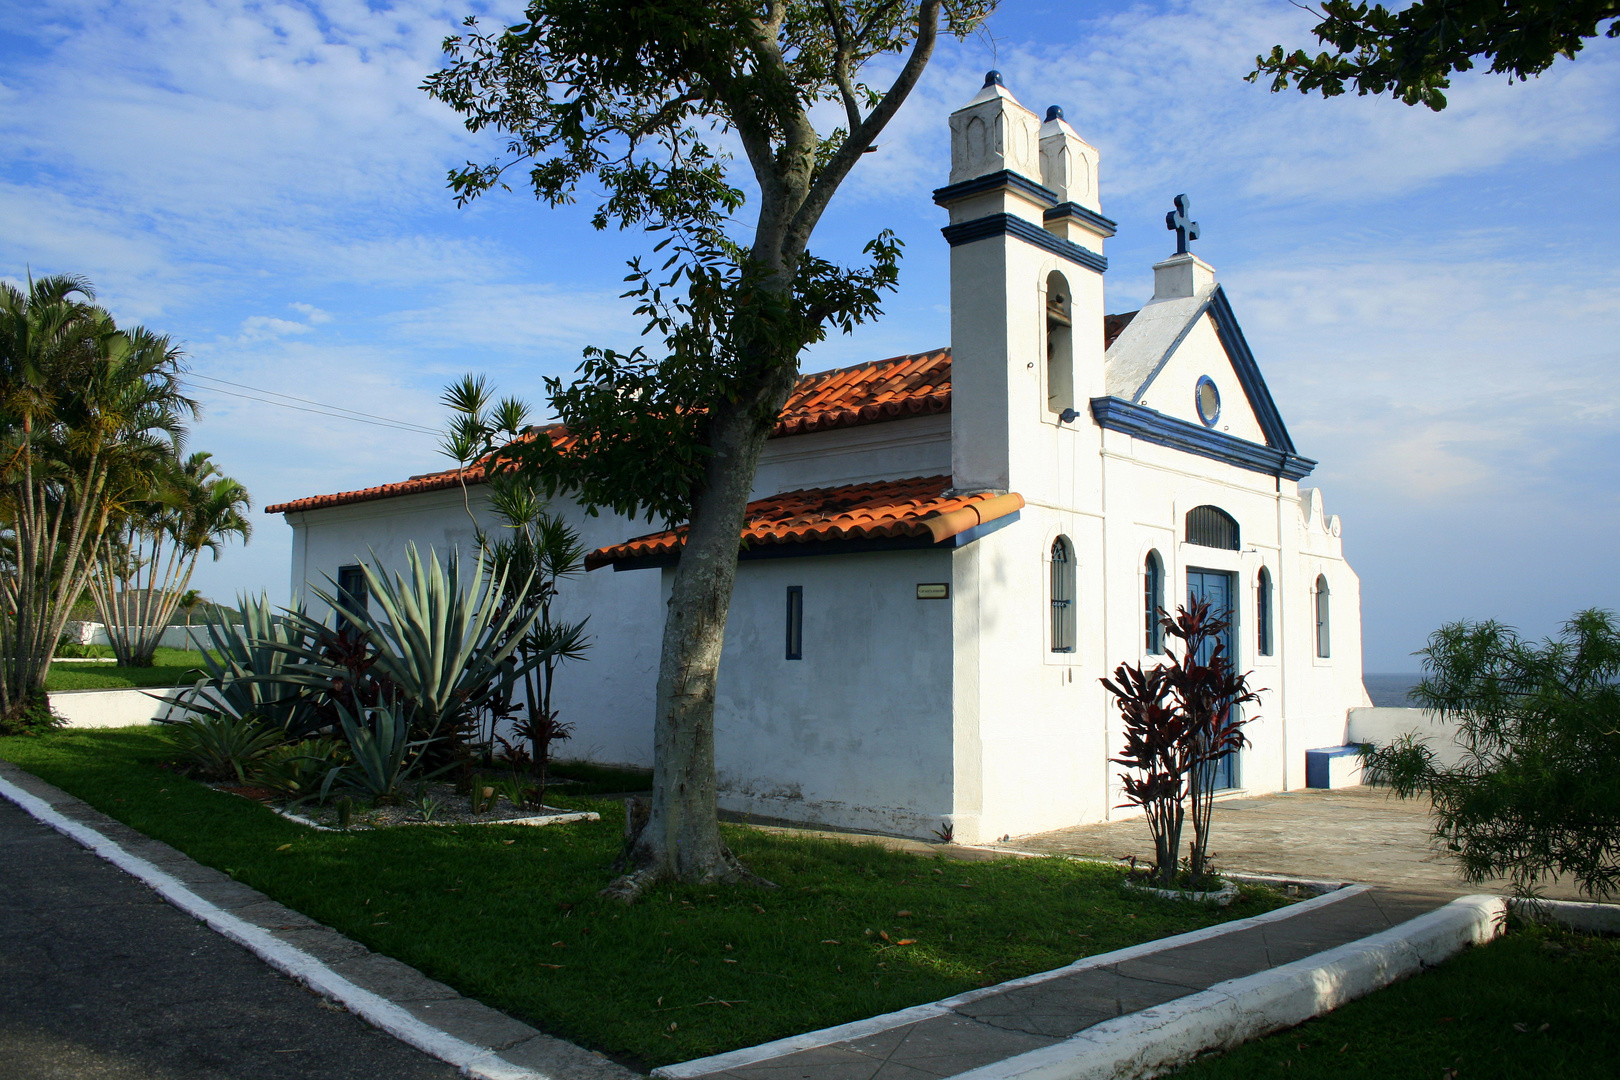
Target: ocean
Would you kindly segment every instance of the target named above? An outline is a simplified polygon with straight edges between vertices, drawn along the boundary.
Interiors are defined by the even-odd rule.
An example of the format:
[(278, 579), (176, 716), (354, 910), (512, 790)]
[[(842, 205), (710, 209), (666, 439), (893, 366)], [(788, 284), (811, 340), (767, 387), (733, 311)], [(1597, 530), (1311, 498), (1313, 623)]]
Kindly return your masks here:
[(1391, 673), (1364, 673), (1362, 680), (1374, 706), (1397, 707), (1417, 707), (1406, 698), (1408, 691), (1423, 679), (1420, 673), (1401, 674)]

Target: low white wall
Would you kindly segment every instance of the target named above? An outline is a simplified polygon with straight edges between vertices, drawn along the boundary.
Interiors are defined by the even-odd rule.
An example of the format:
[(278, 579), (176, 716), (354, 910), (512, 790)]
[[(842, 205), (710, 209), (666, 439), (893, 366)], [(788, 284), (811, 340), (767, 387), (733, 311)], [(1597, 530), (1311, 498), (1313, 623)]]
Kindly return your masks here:
[[(163, 647), (195, 650), (212, 646), (207, 624), (167, 626), (158, 643)], [(109, 645), (110, 641), (105, 625), (98, 622), (69, 622), (65, 628), (65, 634), (72, 640), (80, 644), (95, 645)]]
[[(67, 721), (67, 726), (73, 728), (96, 728), (119, 727), (153, 723), (174, 713), (185, 711), (175, 707), (173, 702), (179, 691), (130, 689), (61, 691), (48, 694), (51, 709)], [(161, 700), (153, 694), (164, 694)]]
[(1428, 710), (1398, 707), (1366, 707), (1349, 709), (1346, 743), (1369, 743), (1380, 747), (1387, 746), (1403, 735), (1412, 734), (1424, 741), (1433, 751), (1438, 764), (1448, 767), (1459, 764), (1466, 752), (1457, 739), (1458, 730), (1455, 724), (1441, 720), (1438, 714)]

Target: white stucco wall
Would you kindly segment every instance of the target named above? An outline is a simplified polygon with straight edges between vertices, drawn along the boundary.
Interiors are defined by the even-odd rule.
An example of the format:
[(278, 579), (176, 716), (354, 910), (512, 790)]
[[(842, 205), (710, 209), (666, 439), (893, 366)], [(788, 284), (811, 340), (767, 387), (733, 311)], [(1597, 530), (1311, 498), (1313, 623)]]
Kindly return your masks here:
[[(722, 807), (761, 815), (861, 829), (926, 836), (950, 818), (952, 754), (951, 669), (952, 606), (957, 600), (917, 600), (917, 584), (951, 582), (950, 552), (926, 550), (742, 561), (726, 633), (716, 701), (716, 755)], [(787, 587), (803, 588), (803, 659), (786, 659)]]

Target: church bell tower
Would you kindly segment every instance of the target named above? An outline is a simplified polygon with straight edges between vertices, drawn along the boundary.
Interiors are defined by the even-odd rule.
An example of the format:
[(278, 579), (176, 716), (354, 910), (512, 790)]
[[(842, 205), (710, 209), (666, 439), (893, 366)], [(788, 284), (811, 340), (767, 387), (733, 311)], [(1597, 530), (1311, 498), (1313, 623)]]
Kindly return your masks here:
[(1054, 105), (1043, 123), (1005, 88), (998, 72), (991, 71), (977, 96), (950, 116), (952, 156), (949, 185), (933, 193), (951, 217), (943, 233), (951, 247), (952, 447), (954, 485), (961, 490), (1020, 490), (1032, 495), (1049, 469), (1055, 432), (1092, 425), (1086, 403), (1103, 393), (1103, 240), (1114, 234), (1114, 224), (1100, 214), (1097, 150), (1083, 141)]

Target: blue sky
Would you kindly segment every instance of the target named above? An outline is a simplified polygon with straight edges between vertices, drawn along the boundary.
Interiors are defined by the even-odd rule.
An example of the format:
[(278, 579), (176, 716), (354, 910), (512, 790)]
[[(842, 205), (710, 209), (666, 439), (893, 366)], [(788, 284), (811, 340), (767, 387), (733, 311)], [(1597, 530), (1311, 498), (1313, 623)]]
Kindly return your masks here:
[[(1121, 224), (1109, 247), (1108, 310), (1132, 310), (1151, 294), (1150, 264), (1170, 251), (1162, 217), (1174, 193), (1188, 192), (1205, 234), (1197, 249), (1219, 271), (1301, 452), (1322, 461), (1315, 475), (1363, 582), (1366, 669), (1408, 671), (1428, 632), (1446, 619), (1495, 617), (1542, 635), (1581, 606), (1620, 607), (1614, 538), (1620, 528), (1620, 287), (1614, 209), (1620, 165), (1620, 42), (1602, 41), (1525, 86), (1484, 74), (1459, 78), (1441, 115), (1384, 100), (1274, 95), (1242, 81), (1256, 54), (1277, 43), (1311, 45), (1309, 16), (1283, 0), (1072, 5), (1008, 1), (979, 36), (943, 46), (914, 97), (841, 195), (816, 241), (823, 253), (849, 260), (878, 228), (893, 227), (908, 244), (900, 288), (880, 323), (815, 348), (809, 371), (948, 343), (944, 214), (927, 197), (948, 172), (947, 113), (974, 94), (988, 66), (1033, 110), (1055, 103), (1102, 155), (1103, 210)], [(443, 183), (447, 169), (490, 150), (416, 87), (438, 61), (440, 40), (470, 11), (516, 12), (461, 0), (385, 3), (120, 2), (4, 6), (0, 27), (0, 277), (73, 270), (90, 276), (120, 321), (142, 322), (186, 342), (206, 411), (191, 439), (252, 490), (258, 505), (383, 482), (445, 466), (430, 434), (331, 419), (223, 394), (236, 382), (435, 429), (440, 388), (464, 370), (480, 371), (539, 404), (542, 376), (570, 372), (586, 344), (629, 345), (627, 307), (617, 299), (625, 258), (647, 247), (639, 236), (591, 231), (585, 207), (551, 212), (520, 191), (457, 210)], [(221, 599), (244, 587), (286, 597), (290, 529), (259, 514), (253, 543), (199, 569), (196, 584)]]

